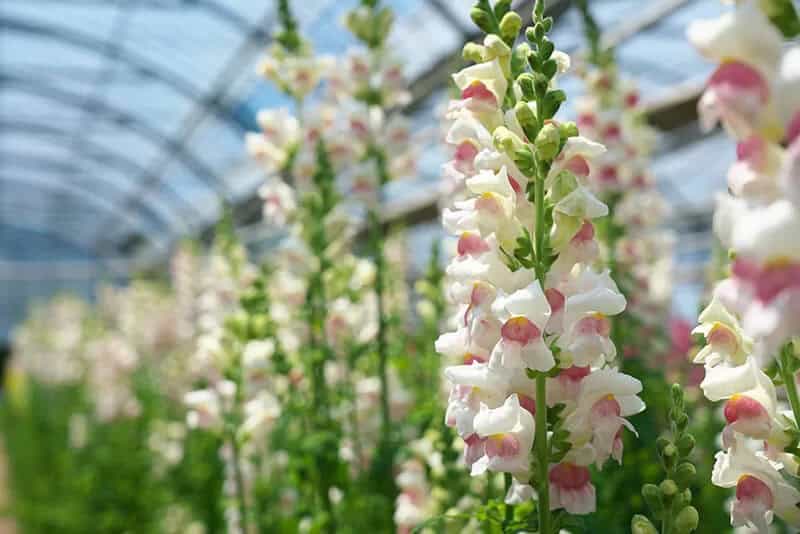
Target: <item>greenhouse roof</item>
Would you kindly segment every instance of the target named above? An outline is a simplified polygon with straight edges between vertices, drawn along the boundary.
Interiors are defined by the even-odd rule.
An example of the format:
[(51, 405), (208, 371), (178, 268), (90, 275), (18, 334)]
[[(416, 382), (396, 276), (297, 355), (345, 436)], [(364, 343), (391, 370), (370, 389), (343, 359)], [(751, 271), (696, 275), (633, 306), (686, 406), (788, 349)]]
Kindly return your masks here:
[[(163, 260), (178, 238), (201, 234), (218, 219), (222, 201), (246, 207), (262, 177), (244, 155), (243, 132), (254, 129), (257, 110), (289, 104), (281, 95), (256, 76), (254, 66), (263, 52), (275, 25), (274, 3), (263, 0), (5, 0), (0, 7), (0, 74), (0, 271), (6, 296), (0, 315), (0, 332), (17, 319), (31, 298), (65, 288), (88, 294), (97, 279), (125, 279), (133, 265)], [(688, 45), (683, 32), (690, 19), (717, 15), (725, 6), (705, 0), (592, 0), (591, 6), (608, 42), (616, 45), (621, 71), (637, 78), (646, 101), (670, 131), (662, 135), (663, 148), (654, 165), (661, 188), (679, 214), (698, 213), (711, 204), (713, 192), (722, 188), (723, 171), (734, 150), (718, 136), (703, 137), (691, 123), (694, 98), (711, 68)], [(397, 22), (389, 44), (405, 61), (416, 100), (410, 108), (418, 129), (436, 129), (434, 109), (443, 101), (445, 82), (464, 41), (476, 36), (467, 15), (473, 0), (385, 0), (396, 12)], [(322, 0), (293, 2), (303, 32), (321, 53), (340, 53), (355, 43), (340, 22), (357, 0)], [(390, 187), (389, 194), (396, 213), (425, 210), (436, 196), (442, 153), (434, 147), (424, 154), (418, 179)], [(552, 0), (548, 5), (557, 20), (553, 38), (559, 47), (571, 53), (582, 48), (580, 16), (567, 0)], [(570, 96), (581, 91), (575, 78), (563, 81)], [(532, 1), (515, 3), (529, 12)]]

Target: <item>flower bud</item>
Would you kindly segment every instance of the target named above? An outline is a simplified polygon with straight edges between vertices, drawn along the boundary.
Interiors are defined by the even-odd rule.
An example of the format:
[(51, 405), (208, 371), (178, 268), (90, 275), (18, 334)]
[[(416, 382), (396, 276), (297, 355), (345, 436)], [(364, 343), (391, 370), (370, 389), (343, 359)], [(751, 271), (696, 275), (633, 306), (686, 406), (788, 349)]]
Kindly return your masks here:
[(530, 129), (533, 129), (534, 135), (536, 134), (536, 128), (538, 125), (536, 115), (532, 107), (525, 102), (518, 102), (515, 107), (514, 110), (517, 120), (522, 128), (527, 134)]
[(463, 59), (477, 63), (483, 62), (486, 56), (486, 49), (482, 46), (473, 42), (469, 42), (464, 45), (462, 52)]
[(248, 316), (243, 310), (232, 315), (226, 319), (226, 327), (240, 339), (246, 339), (248, 328)]
[(696, 442), (693, 436), (689, 434), (683, 434), (679, 439), (677, 445), (678, 450), (682, 456), (686, 456), (692, 451), (695, 446)]
[(631, 534), (658, 534), (658, 531), (648, 518), (642, 515), (636, 514), (633, 518), (631, 522)]
[(267, 316), (261, 312), (257, 314), (253, 315), (249, 318), (248, 330), (249, 338), (252, 339), (262, 339), (267, 337), (269, 328), (269, 320)]
[(504, 15), (500, 22), (500, 35), (505, 39), (509, 41), (515, 40), (522, 26), (522, 19), (516, 12), (510, 11)]
[(511, 51), (510, 47), (500, 38), (497, 35), (491, 34), (485, 37), (483, 44), (487, 52), (486, 60), (490, 60), (496, 58), (501, 58), (510, 55)]
[(537, 135), (535, 140), (535, 144), (539, 157), (544, 160), (552, 160), (559, 154), (561, 139), (558, 127), (551, 123), (547, 123), (542, 128)]
[(685, 506), (678, 514), (675, 520), (674, 525), (675, 531), (680, 534), (687, 534), (697, 529), (699, 522), (699, 515), (697, 510), (692, 506)]
[(642, 496), (650, 509), (656, 517), (660, 516), (664, 508), (663, 501), (663, 495), (661, 489), (657, 486), (653, 484), (645, 484), (642, 488)]
[(689, 416), (685, 413), (679, 413), (675, 418), (675, 422), (677, 427), (679, 431), (683, 431), (687, 428), (689, 421)]
[(517, 77), (516, 81), (521, 90), (524, 97), (528, 100), (533, 100), (536, 98), (535, 87), (535, 80), (534, 76), (530, 73), (523, 73)]
[(525, 145), (519, 137), (507, 128), (502, 126), (496, 128), (493, 134), (493, 144), (497, 150), (503, 152), (512, 157), (516, 150), (525, 148)]
[(688, 486), (692, 481), (696, 475), (696, 468), (692, 463), (688, 462), (683, 462), (679, 464), (676, 470), (675, 475), (676, 482), (682, 487)]
[(511, 77), (511, 49), (501, 38), (493, 34), (485, 36), (484, 42), (485, 54), (484, 59), (487, 61), (497, 58), (505, 77)]
[(677, 485), (672, 479), (667, 479), (662, 481), (659, 488), (663, 494), (666, 499), (670, 499), (678, 493), (679, 489)]
[(470, 16), (472, 20), (480, 29), (486, 33), (491, 33), (492, 29), (491, 18), (488, 13), (481, 9), (474, 6), (470, 12)]
[(683, 392), (679, 384), (673, 384), (671, 388), (671, 394), (672, 402), (675, 407), (680, 408), (683, 406)]
[(562, 140), (565, 140), (571, 137), (575, 137), (579, 135), (579, 131), (576, 124), (572, 121), (568, 121), (559, 123), (559, 130)]
[(522, 148), (515, 150), (512, 159), (519, 169), (521, 171), (527, 175), (532, 175), (535, 170), (535, 159), (531, 150), (527, 146)]
[(500, 17), (504, 16), (511, 8), (512, 0), (497, 0), (494, 5), (494, 9), (497, 16)]
[(383, 7), (376, 15), (374, 23), (378, 28), (376, 32), (383, 40), (390, 34), (394, 19), (393, 11), (387, 7)]

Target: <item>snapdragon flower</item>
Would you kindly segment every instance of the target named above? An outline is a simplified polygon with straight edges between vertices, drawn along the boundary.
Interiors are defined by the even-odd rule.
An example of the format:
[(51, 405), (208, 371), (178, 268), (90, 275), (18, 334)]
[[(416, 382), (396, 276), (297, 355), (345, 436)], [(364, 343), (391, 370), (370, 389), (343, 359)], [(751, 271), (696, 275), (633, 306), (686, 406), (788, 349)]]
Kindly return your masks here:
[[(475, 63), (452, 76), (461, 96), (449, 104), (446, 118), (452, 122), (444, 138), (453, 148), (453, 160), (443, 166), (445, 175), (456, 184), (461, 197), (442, 213), (443, 227), (458, 238), (455, 255), (447, 269), (447, 293), (454, 305), (453, 330), (440, 335), (435, 348), (456, 365), (445, 368), (445, 376), (452, 385), (445, 420), (464, 440), (464, 460), (474, 476), (494, 470), (510, 474), (505, 502), (513, 505), (535, 497), (539, 500), (540, 521), (549, 521), (549, 511), (564, 508), (568, 513), (585, 514), (594, 510), (595, 493), (587, 466), (595, 462), (599, 467), (612, 455), (621, 462), (621, 428), (630, 425), (626, 418), (645, 408), (638, 396), (642, 384), (612, 368), (617, 351), (610, 337), (609, 317), (622, 313), (627, 303), (607, 271), (594, 270), (600, 251), (594, 235), (594, 221), (609, 214), (607, 205), (590, 188), (593, 179), (601, 170), (605, 147), (579, 135), (574, 125), (558, 122), (549, 115), (537, 120), (545, 93), (563, 99), (555, 80), (569, 67), (569, 58), (529, 30), (528, 39), (537, 44), (539, 53), (523, 46), (511, 51), (512, 36), (488, 35), (481, 45), (467, 44), (464, 55)], [(511, 75), (512, 52), (548, 63), (547, 87), (534, 90), (534, 77), (527, 71), (515, 79)], [(546, 411), (558, 404), (560, 412), (554, 431), (569, 451), (553, 462), (542, 446), (548, 438)], [(539, 30), (544, 29), (539, 2), (533, 16)]]
[[(728, 171), (729, 195), (719, 195), (713, 227), (723, 245), (731, 250), (730, 276), (719, 282), (695, 332), (704, 335), (706, 344), (694, 361), (705, 364), (706, 376), (700, 386), (709, 400), (725, 400), (724, 415), (726, 423), (722, 438), (723, 451), (718, 453), (711, 482), (737, 491), (730, 514), (733, 526), (748, 526), (766, 534), (775, 514), (792, 527), (800, 526), (800, 493), (784, 480), (784, 474), (796, 474), (796, 459), (790, 450), (784, 451), (797, 431), (797, 416), (800, 411), (797, 392), (795, 343), (800, 332), (800, 251), (796, 238), (800, 223), (793, 186), (796, 121), (800, 107), (796, 91), (800, 58), (797, 46), (785, 48), (782, 36), (757, 1), (743, 1), (716, 20), (693, 22), (688, 31), (689, 37), (702, 54), (721, 63), (711, 77), (698, 106), (702, 122), (709, 128), (719, 121), (737, 144), (737, 160)], [(774, 363), (792, 411), (784, 411), (773, 381), (764, 370)]]

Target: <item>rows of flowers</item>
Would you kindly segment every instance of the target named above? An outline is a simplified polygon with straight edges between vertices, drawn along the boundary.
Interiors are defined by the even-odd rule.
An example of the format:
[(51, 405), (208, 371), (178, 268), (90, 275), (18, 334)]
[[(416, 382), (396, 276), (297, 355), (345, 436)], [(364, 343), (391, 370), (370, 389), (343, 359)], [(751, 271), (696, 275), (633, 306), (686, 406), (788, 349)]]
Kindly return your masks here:
[[(247, 133), (243, 147), (262, 175), (263, 220), (280, 238), (264, 259), (250, 256), (226, 210), (210, 244), (186, 243), (175, 249), (167, 276), (143, 276), (124, 287), (101, 285), (92, 303), (64, 295), (32, 307), (24, 324), (15, 331), (0, 413), (9, 468), (10, 510), (21, 532), (189, 534), (378, 532), (511, 533), (619, 532), (677, 534), (714, 531), (760, 532), (800, 527), (798, 355), (800, 351), (800, 52), (784, 40), (800, 32), (800, 19), (784, 1), (740, 0), (717, 20), (692, 23), (688, 39), (717, 65), (699, 102), (700, 123), (711, 130), (718, 122), (735, 142), (737, 157), (715, 211), (714, 228), (725, 259), (691, 342), (688, 330), (671, 329), (673, 234), (666, 229), (670, 214), (649, 168), (657, 138), (635, 85), (622, 74), (585, 0), (578, 0), (587, 46), (570, 58), (550, 40), (553, 21), (541, 0), (527, 14), (514, 11), (511, 0), (478, 0), (469, 15), (482, 36), (463, 47), (464, 67), (452, 74), (453, 96), (442, 113), (442, 143), (451, 157), (442, 167), (441, 225), (449, 238), (434, 245), (422, 269), (401, 228), (386, 218), (388, 182), (413, 176), (428, 133), (415, 131), (404, 112), (413, 99), (390, 41), (394, 13), (381, 0), (361, 0), (342, 21), (354, 46), (339, 58), (315, 53), (286, 0), (277, 1), (277, 28), (257, 72), (282, 95), (288, 106), (257, 112), (258, 131)], [(566, 119), (561, 79), (579, 75), (586, 90), (575, 102), (575, 122)], [(686, 364), (703, 364), (702, 380)]]

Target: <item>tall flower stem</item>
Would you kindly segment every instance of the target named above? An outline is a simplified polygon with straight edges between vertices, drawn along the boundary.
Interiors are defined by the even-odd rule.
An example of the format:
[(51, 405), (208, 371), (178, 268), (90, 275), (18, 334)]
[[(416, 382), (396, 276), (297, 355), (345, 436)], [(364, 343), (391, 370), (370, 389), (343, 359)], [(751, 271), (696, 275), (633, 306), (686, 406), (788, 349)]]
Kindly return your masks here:
[[(506, 503), (505, 506), (505, 515), (503, 523), (504, 531), (512, 521), (514, 516), (514, 509), (513, 505)], [(505, 493), (507, 494), (512, 485), (512, 475), (509, 473), (504, 473), (504, 477)]]
[(792, 341), (783, 346), (777, 360), (778, 368), (785, 387), (796, 423), (800, 424), (800, 399), (798, 396), (797, 386), (792, 368), (790, 367), (793, 356)]
[[(314, 411), (317, 430), (333, 431), (328, 404), (328, 390), (324, 374), (325, 364), (330, 355), (330, 348), (324, 339), (324, 329), (327, 313), (327, 293), (324, 276), (330, 267), (330, 260), (325, 252), (329, 243), (325, 226), (327, 217), (334, 208), (336, 201), (333, 185), (333, 175), (325, 144), (321, 140), (317, 143), (316, 152), (317, 168), (313, 178), (319, 197), (318, 213), (315, 213), (312, 222), (313, 228), (309, 243), (318, 263), (317, 269), (311, 278), (307, 292), (306, 301), (309, 309), (310, 365)], [(316, 459), (319, 482), (317, 486), (320, 503), (327, 515), (326, 532), (336, 532), (333, 508), (330, 498), (331, 480), (335, 467), (325, 455), (317, 454)]]
[(378, 175), (378, 188), (376, 205), (368, 210), (371, 252), (375, 263), (375, 288), (377, 307), (378, 330), (376, 336), (376, 350), (378, 358), (378, 375), (380, 383), (380, 400), (381, 434), (378, 453), (376, 459), (374, 474), (380, 489), (387, 497), (394, 498), (396, 491), (392, 474), (394, 455), (390, 406), (390, 389), (388, 377), (388, 322), (386, 306), (386, 276), (387, 267), (385, 253), (386, 230), (380, 216), (380, 211), (383, 199), (383, 188), (390, 179), (384, 150), (380, 146), (372, 145), (367, 154), (374, 160)]
[(242, 415), (243, 393), (244, 382), (241, 355), (241, 351), (238, 351), (234, 360), (234, 365), (230, 371), (231, 377), (236, 385), (232, 408), (228, 418), (226, 435), (231, 451), (231, 461), (234, 479), (234, 490), (240, 517), (240, 524), (242, 532), (249, 533), (249, 523), (247, 499), (243, 471), (240, 445), (237, 436), (237, 431), (240, 427), (243, 419)]
[[(549, 502), (549, 452), (547, 440), (546, 374), (538, 373), (536, 377), (536, 395), (535, 434), (534, 447), (537, 460), (538, 476), (538, 504), (539, 530), (540, 534), (551, 534), (551, 518)], [(541, 161), (537, 168), (537, 172), (535, 184), (535, 210), (534, 249), (536, 257), (535, 270), (538, 281), (544, 288), (546, 271), (546, 265), (544, 261), (545, 247), (545, 220), (544, 183), (546, 175), (544, 171), (544, 166)]]
[(242, 532), (249, 533), (249, 523), (248, 510), (245, 492), (245, 488), (243, 472), (241, 466), (241, 453), (238, 442), (234, 431), (229, 437), (230, 442), (236, 494), (240, 517), (240, 521)]

